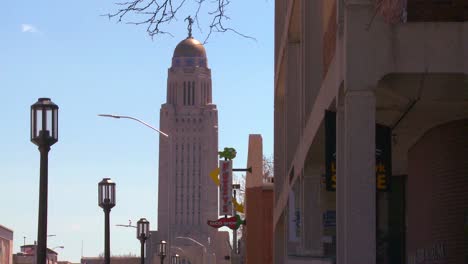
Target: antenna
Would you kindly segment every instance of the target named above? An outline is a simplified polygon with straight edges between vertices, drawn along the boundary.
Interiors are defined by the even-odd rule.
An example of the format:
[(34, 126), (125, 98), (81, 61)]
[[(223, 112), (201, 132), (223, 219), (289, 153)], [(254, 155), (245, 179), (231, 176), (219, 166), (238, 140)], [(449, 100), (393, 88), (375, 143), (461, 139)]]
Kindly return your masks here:
[(81, 248), (81, 258), (83, 258), (83, 239), (82, 241), (81, 245), (82, 243)]

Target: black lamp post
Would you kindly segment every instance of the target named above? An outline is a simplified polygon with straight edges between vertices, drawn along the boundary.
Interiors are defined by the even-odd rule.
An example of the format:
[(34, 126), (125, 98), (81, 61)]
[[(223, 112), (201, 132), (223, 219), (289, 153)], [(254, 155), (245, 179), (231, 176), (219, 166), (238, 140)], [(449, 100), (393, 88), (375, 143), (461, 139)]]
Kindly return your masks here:
[(172, 258), (171, 260), (171, 264), (179, 264), (179, 255), (177, 254), (174, 255), (170, 258)]
[(158, 254), (160, 257), (160, 261), (161, 259), (160, 263), (162, 264), (164, 263), (164, 259), (166, 256), (166, 243), (167, 245), (166, 241), (162, 240), (161, 240), (159, 244), (159, 250)]
[(105, 215), (105, 248), (104, 252), (105, 258), (105, 264), (110, 264), (110, 222), (109, 217), (111, 209), (115, 206), (115, 183), (109, 178), (104, 178), (98, 185), (98, 202), (100, 207), (103, 208)]
[(38, 230), (38, 243), (36, 251), (36, 264), (45, 264), (47, 256), (47, 211), (48, 189), (48, 153), (52, 145), (58, 141), (58, 111), (59, 107), (50, 100), (50, 98), (39, 98), (37, 102), (31, 105), (31, 141), (38, 146), (40, 153), (40, 178), (39, 201)]
[(150, 236), (149, 229), (149, 220), (148, 222), (145, 218), (141, 218), (137, 223), (137, 237), (140, 241), (141, 243), (141, 264), (144, 264), (144, 246), (145, 242), (149, 237)]

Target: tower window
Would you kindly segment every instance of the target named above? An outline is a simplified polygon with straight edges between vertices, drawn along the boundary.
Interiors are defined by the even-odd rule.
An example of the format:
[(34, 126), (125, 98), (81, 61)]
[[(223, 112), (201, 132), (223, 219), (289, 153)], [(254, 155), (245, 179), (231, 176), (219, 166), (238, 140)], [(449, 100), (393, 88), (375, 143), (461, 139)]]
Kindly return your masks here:
[(188, 82), (188, 96), (187, 105), (191, 105), (191, 82)]
[(184, 80), (183, 87), (183, 99), (184, 97), (183, 102), (184, 100), (183, 105), (186, 105), (186, 83)]
[(192, 81), (192, 105), (194, 105), (195, 91), (195, 83), (196, 82)]
[(203, 94), (204, 101), (205, 105), (206, 104), (208, 100), (207, 99), (207, 90), (206, 83), (204, 83), (204, 96)]

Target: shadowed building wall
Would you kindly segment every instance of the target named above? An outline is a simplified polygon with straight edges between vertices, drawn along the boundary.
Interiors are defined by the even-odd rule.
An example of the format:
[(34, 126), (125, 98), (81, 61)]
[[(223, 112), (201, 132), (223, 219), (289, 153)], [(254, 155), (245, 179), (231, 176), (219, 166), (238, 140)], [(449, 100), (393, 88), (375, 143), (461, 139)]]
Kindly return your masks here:
[(417, 263), (427, 263), (441, 261), (447, 264), (466, 263), (467, 243), (464, 233), (465, 218), (468, 211), (468, 119), (448, 123), (434, 128), (427, 132), (413, 147), (409, 152), (408, 199), (408, 233), (407, 238), (408, 264)]
[(245, 237), (246, 245), (246, 264), (269, 264), (273, 262), (272, 258), (273, 254), (273, 228), (272, 224), (273, 214), (273, 184), (265, 184), (264, 186), (249, 188), (246, 189), (246, 197), (248, 200), (249, 205), (247, 211), (247, 216), (246, 239)]

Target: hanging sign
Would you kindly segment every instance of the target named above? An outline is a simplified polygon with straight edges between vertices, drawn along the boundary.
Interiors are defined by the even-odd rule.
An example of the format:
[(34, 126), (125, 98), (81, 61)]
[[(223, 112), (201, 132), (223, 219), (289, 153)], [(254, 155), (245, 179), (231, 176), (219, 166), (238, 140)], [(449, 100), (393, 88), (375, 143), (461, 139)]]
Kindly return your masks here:
[[(376, 154), (375, 158), (376, 162), (376, 189), (379, 191), (388, 191), (389, 189), (392, 172), (391, 155), (391, 128), (376, 123)], [(325, 160), (326, 170), (325, 174), (326, 182), (326, 191), (336, 191), (336, 112), (326, 111), (325, 114)]]
[(232, 215), (232, 210), (233, 212), (232, 205), (232, 160), (219, 160), (220, 175), (219, 196), (219, 215)]
[(224, 217), (217, 220), (213, 221), (208, 220), (207, 223), (210, 226), (215, 228), (219, 228), (225, 226), (226, 226), (233, 230), (237, 230), (240, 226), (241, 225), (245, 225), (245, 220), (242, 220), (239, 215), (237, 215), (230, 217), (226, 218)]

